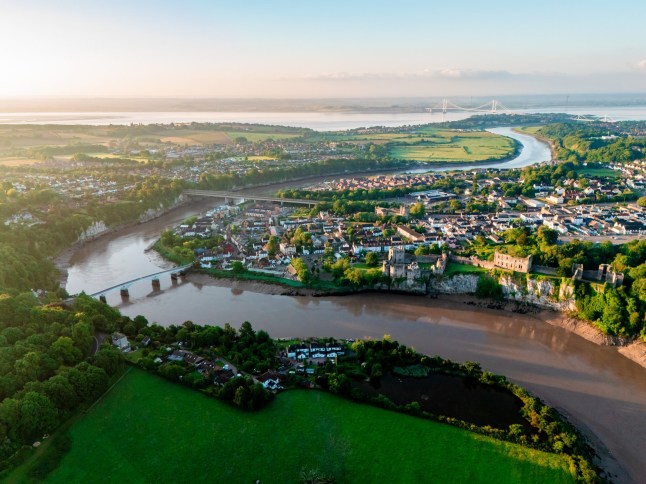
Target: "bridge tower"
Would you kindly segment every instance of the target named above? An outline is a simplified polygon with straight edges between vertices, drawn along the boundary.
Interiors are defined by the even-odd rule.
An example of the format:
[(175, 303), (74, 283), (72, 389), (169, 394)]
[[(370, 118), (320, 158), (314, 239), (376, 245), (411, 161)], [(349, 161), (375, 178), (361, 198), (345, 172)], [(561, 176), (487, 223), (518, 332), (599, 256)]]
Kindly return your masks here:
[(447, 112), (448, 108), (448, 99), (446, 98), (443, 99), (442, 108), (442, 122), (446, 121), (445, 120), (445, 116)]
[(493, 98), (491, 105), (491, 112), (492, 114), (496, 114), (497, 110), (497, 101), (494, 99)]

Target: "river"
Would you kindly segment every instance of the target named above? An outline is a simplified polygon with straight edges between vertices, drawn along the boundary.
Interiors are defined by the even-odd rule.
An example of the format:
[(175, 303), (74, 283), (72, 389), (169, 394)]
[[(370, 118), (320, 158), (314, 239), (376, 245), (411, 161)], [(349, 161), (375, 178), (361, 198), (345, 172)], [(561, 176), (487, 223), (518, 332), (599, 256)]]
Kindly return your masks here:
[[(245, 320), (252, 322), (255, 328), (267, 330), (273, 337), (310, 336), (331, 336), (349, 338), (380, 337), (386, 333), (425, 354), (438, 355), (458, 361), (479, 361), (484, 369), (505, 375), (511, 380), (527, 388), (567, 415), (604, 449), (604, 463), (620, 482), (641, 482), (646, 472), (646, 370), (617, 353), (613, 348), (598, 346), (532, 316), (476, 308), (451, 301), (399, 295), (371, 294), (326, 298), (281, 296), (249, 291), (243, 287), (223, 287), (195, 275), (175, 285), (164, 275), (160, 292), (153, 292), (148, 281), (131, 286), (129, 302), (122, 302), (117, 291), (108, 295), (108, 302), (132, 317), (139, 314), (164, 325), (190, 320), (205, 324), (223, 324), (228, 322), (237, 327)], [(155, 220), (107, 235), (85, 245), (75, 252), (69, 263), (67, 289), (71, 294), (84, 290), (89, 293), (156, 271), (166, 266), (154, 253), (145, 251), (164, 229), (213, 204), (206, 201), (193, 206), (184, 206)]]
[[(391, 127), (463, 120), (473, 115), (472, 111), (449, 111), (444, 114), (436, 110), (432, 112), (423, 111), (406, 113), (396, 112), (346, 112), (227, 112), (223, 111), (159, 112), (108, 111), (96, 112), (0, 112), (0, 124), (44, 124), (67, 125), (105, 125), (158, 124), (201, 122), (206, 123), (238, 122), (303, 127), (323, 131), (354, 129), (362, 127), (382, 126)], [(610, 105), (606, 106), (556, 106), (513, 109), (509, 111), (498, 111), (518, 114), (552, 112), (604, 117), (617, 121), (646, 119), (646, 106), (641, 105), (633, 106)], [(487, 114), (487, 112), (480, 112), (475, 114)]]

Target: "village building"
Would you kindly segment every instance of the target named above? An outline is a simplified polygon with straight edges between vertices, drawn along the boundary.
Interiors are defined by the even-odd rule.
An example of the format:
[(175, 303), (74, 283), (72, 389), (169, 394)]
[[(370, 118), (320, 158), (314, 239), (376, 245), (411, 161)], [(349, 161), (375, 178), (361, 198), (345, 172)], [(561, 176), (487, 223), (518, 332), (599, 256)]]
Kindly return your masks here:
[(529, 273), (531, 270), (532, 260), (532, 256), (524, 257), (516, 257), (501, 253), (496, 251), (494, 255), (494, 267), (507, 270), (524, 273)]
[(116, 332), (111, 335), (112, 344), (118, 348), (122, 351), (126, 351), (130, 349), (130, 344), (126, 335), (122, 333)]

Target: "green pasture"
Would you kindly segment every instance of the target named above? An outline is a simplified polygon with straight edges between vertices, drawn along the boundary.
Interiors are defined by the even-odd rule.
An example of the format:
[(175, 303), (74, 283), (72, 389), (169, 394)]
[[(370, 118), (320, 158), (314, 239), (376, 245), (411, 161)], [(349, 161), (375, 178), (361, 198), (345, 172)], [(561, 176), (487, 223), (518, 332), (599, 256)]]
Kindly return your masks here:
[(451, 262), (449, 262), (445, 270), (444, 275), (449, 276), (449, 277), (456, 274), (475, 274), (484, 272), (488, 272), (487, 269), (466, 264)]
[(391, 143), (389, 153), (395, 159), (409, 160), (421, 162), (474, 162), (506, 158), (514, 153), (515, 146), (513, 141), (509, 138), (486, 132), (441, 132), (445, 136), (430, 138), (420, 136), (415, 140), (399, 140), (396, 145)]
[(139, 483), (205, 482), (250, 483), (299, 483), (304, 469), (335, 478), (337, 482), (437, 482), (556, 483), (573, 481), (563, 458), (495, 440), (446, 425), (351, 402), (320, 391), (292, 391), (281, 394), (264, 410), (252, 413), (240, 411), (221, 402), (139, 370), (132, 370), (96, 405), (70, 429), (72, 448), (46, 482)]
[(527, 134), (532, 135), (536, 135), (538, 132), (543, 126), (522, 126), (524, 127), (517, 128), (517, 131)]

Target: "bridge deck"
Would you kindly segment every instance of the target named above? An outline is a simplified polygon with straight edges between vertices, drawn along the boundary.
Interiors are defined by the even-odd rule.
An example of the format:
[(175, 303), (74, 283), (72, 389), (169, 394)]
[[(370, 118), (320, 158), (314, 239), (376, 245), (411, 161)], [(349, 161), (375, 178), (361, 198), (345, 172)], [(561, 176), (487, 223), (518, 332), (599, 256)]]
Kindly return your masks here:
[(97, 297), (106, 293), (112, 291), (116, 289), (126, 288), (136, 282), (149, 279), (152, 279), (157, 276), (169, 273), (178, 272), (185, 270), (192, 267), (192, 263), (184, 266), (176, 267), (151, 274), (144, 276), (142, 276), (132, 280), (118, 284), (94, 293), (89, 295), (92, 297)]
[(311, 206), (316, 204), (317, 200), (282, 198), (256, 195), (246, 194), (239, 192), (230, 192), (206, 190), (189, 189), (182, 192), (186, 195), (193, 196), (201, 196), (219, 198), (234, 198), (258, 201), (267, 201), (283, 203), (298, 204)]

